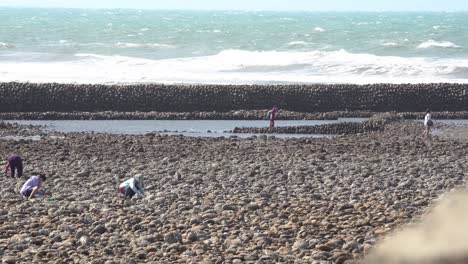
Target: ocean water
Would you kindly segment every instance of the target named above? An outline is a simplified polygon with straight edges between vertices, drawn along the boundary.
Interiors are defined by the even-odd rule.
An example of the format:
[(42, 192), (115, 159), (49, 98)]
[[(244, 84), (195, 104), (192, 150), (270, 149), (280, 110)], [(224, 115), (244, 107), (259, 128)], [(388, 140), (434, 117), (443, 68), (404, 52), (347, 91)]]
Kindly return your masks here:
[(265, 83), (373, 83), (468, 82), (468, 12), (419, 13), (377, 12), (354, 12), (348, 13), (316, 12), (205, 11), (121, 10), (0, 8), (0, 81), (66, 82), (79, 83), (132, 83), (137, 82), (246, 84)]

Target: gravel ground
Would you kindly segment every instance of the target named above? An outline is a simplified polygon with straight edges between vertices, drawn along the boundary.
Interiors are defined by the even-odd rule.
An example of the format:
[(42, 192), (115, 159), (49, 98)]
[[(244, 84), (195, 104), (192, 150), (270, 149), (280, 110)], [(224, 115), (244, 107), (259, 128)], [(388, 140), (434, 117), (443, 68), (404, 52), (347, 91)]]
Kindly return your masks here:
[[(468, 175), (468, 142), (465, 138), (434, 136), (431, 141), (422, 141), (422, 124), (410, 121), (402, 121), (387, 125), (384, 131), (315, 139), (276, 139), (264, 137), (247, 139), (229, 138), (196, 138), (151, 134), (137, 136), (102, 134), (41, 132), (41, 140), (0, 140), (0, 154), (4, 157), (14, 153), (24, 156), (25, 176), (20, 179), (3, 178), (0, 193), (0, 255), (5, 263), (278, 263), (353, 263), (360, 260), (386, 234), (420, 217), (439, 195), (462, 185)], [(116, 196), (116, 184), (138, 172), (144, 174), (147, 197), (141, 200), (123, 200)], [(44, 186), (53, 196), (23, 201), (18, 192), (27, 177), (44, 171), (49, 177)], [(14, 134), (22, 136), (35, 133), (35, 129), (0, 124), (0, 135)]]

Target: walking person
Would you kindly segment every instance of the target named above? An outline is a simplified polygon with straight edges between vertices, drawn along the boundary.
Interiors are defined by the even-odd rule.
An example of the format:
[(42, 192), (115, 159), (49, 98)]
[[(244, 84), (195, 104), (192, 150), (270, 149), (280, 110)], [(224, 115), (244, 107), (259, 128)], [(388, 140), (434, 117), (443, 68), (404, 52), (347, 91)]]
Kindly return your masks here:
[(29, 200), (33, 198), (37, 195), (44, 195), (45, 193), (44, 191), (40, 190), (43, 184), (46, 180), (46, 178), (45, 174), (41, 174), (38, 176), (33, 176), (28, 179), (24, 184), (21, 189), (20, 192), (23, 196), (24, 199)]
[(424, 123), (425, 129), (423, 135), (424, 138), (427, 139), (430, 137), (430, 129), (433, 125), (432, 116), (431, 117), (431, 112), (428, 108), (426, 111), (425, 119), (424, 117)]
[(270, 122), (269, 127), (274, 127), (275, 123), (274, 121), (276, 116), (277, 111), (278, 113), (279, 108), (276, 106), (275, 106), (269, 111), (268, 112), (267, 117), (269, 118)]
[(144, 197), (145, 195), (144, 191), (143, 176), (140, 174), (138, 174), (133, 177), (120, 184), (117, 192), (126, 198), (132, 198), (136, 193), (138, 197)]
[(23, 160), (21, 156), (17, 155), (11, 155), (8, 159), (8, 161), (4, 168), (4, 172), (7, 176), (8, 174), (8, 170), (10, 170), (10, 177), (15, 177), (15, 172), (17, 172), (17, 177), (19, 178), (23, 176)]

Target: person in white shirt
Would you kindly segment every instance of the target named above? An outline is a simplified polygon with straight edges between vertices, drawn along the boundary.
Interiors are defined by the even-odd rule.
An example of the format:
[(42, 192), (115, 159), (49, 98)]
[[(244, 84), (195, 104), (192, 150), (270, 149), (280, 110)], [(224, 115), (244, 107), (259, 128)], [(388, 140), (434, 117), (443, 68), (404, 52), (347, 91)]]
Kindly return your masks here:
[(117, 192), (126, 198), (132, 198), (136, 193), (138, 197), (144, 197), (145, 195), (144, 191), (143, 176), (140, 174), (138, 174), (133, 177), (120, 184)]
[(429, 138), (430, 134), (430, 127), (434, 126), (433, 125), (433, 122), (431, 116), (431, 111), (428, 109), (427, 108), (425, 117), (424, 122), (425, 129), (423, 134), (424, 138)]

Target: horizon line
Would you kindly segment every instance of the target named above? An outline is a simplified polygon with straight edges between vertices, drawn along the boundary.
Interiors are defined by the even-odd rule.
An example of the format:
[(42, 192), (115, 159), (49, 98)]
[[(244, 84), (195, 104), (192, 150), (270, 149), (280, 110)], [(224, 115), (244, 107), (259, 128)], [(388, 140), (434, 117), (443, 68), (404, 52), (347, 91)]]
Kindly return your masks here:
[(216, 9), (218, 8), (210, 9), (194, 9), (172, 8), (156, 8), (152, 7), (148, 8), (122, 7), (71, 7), (49, 6), (26, 6), (2, 5), (0, 3), (0, 8), (25, 9), (76, 9), (99, 10), (121, 10), (154, 11), (231, 11), (254, 12), (298, 12), (296, 13), (305, 12), (334, 12), (338, 13), (351, 12), (397, 12), (420, 13), (428, 12), (437, 13), (447, 13), (468, 12), (468, 9), (448, 10), (325, 10), (314, 10), (292, 9), (287, 10), (267, 9)]

